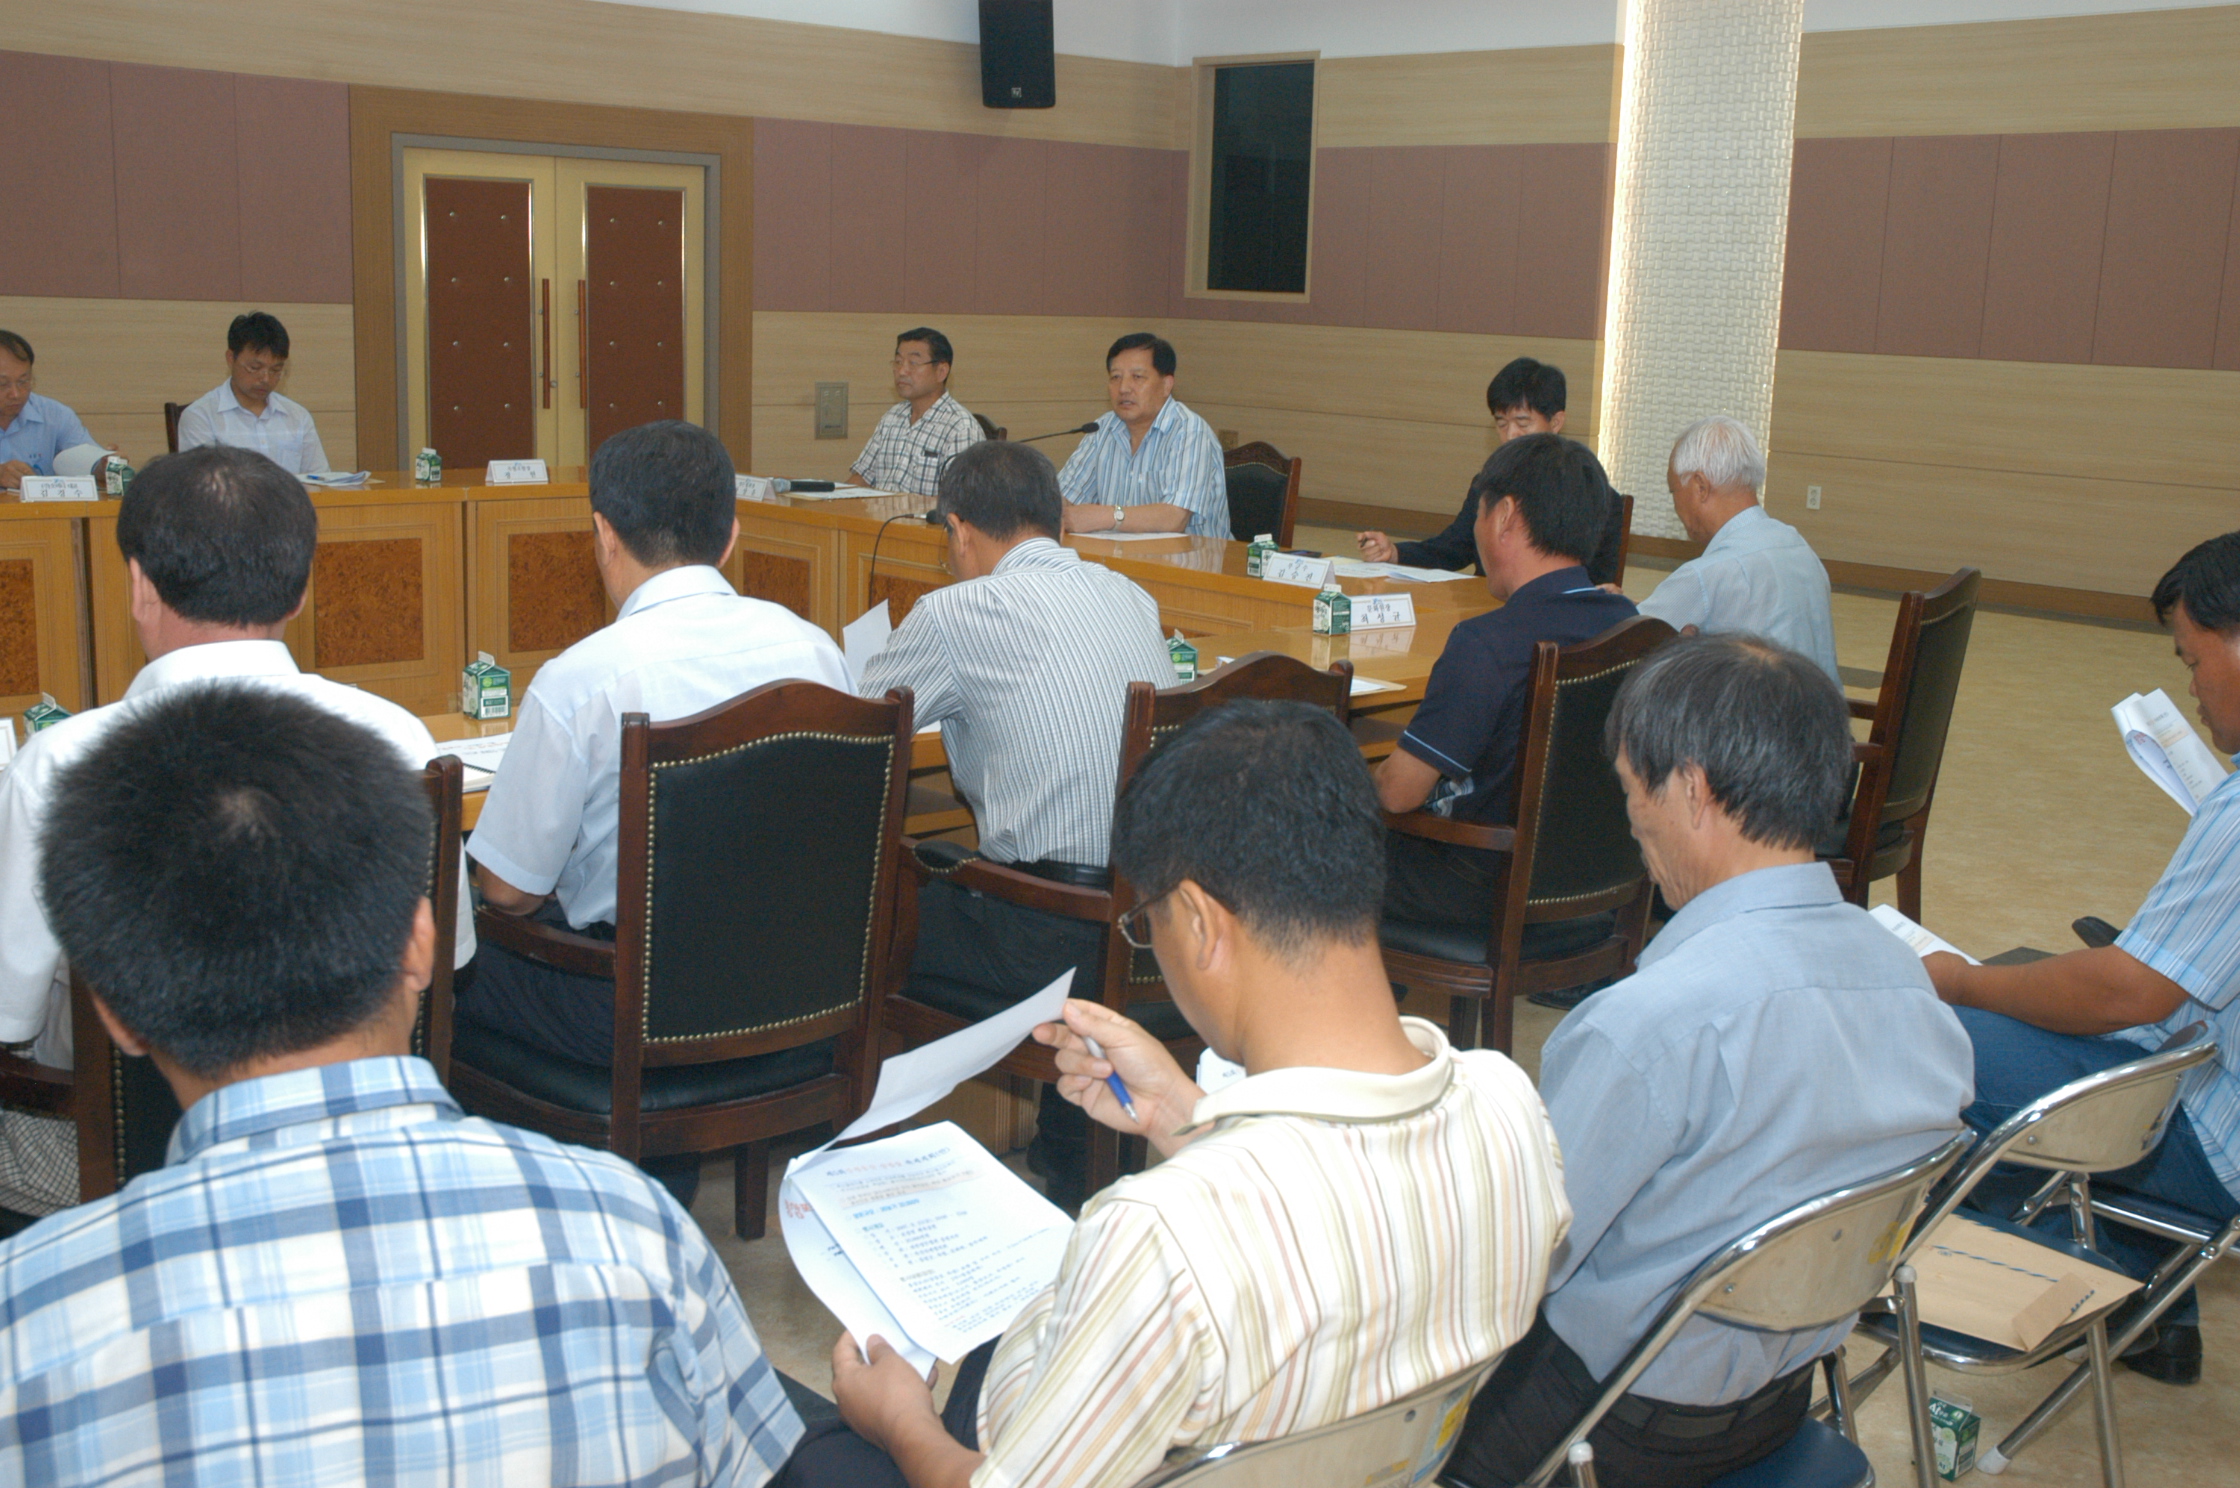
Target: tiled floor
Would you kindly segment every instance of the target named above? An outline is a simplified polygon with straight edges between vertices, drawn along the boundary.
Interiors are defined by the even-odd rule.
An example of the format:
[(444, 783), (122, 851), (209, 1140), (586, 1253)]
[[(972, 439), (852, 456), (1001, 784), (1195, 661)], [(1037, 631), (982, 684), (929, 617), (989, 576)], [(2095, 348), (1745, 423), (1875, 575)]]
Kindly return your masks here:
[[(2088, 912), (2121, 924), (2136, 907), (2183, 833), (2184, 815), (2130, 765), (2106, 710), (2127, 692), (2163, 687), (2191, 713), (2183, 676), (2164, 635), (1988, 611), (1978, 616), (1939, 788), (1925, 874), (1925, 919), (1939, 934), (1980, 955), (2023, 944), (2059, 951), (2074, 944), (2067, 923)], [(2240, 1486), (2240, 1262), (2227, 1261), (2203, 1288), (2207, 1364), (2201, 1385), (2177, 1390), (2119, 1369), (2116, 1396), (2132, 1484)], [(730, 1267), (770, 1354), (782, 1369), (824, 1389), (837, 1325), (794, 1276), (772, 1217), (769, 1238), (747, 1245), (730, 1236), (730, 1165), (711, 1163), (696, 1210)], [(2072, 1409), (2007, 1470), (2006, 1481), (2029, 1485), (2085, 1485), (2100, 1481), (2089, 1407)], [(1936, 1386), (1970, 1399), (1985, 1418), (1984, 1441), (1996, 1441), (2057, 1378), (2054, 1369), (2026, 1376), (1969, 1380), (1934, 1372)], [(1895, 606), (1885, 598), (1839, 594), (1835, 610), (1843, 665), (1880, 671)], [(1912, 1481), (1901, 1389), (1894, 1381), (1862, 1411), (1864, 1434), (1883, 1484)], [(1529, 1006), (1518, 1009), (1516, 1058), (1530, 1071), (1558, 1015)], [(1628, 590), (1644, 595), (1662, 575), (1638, 564), (1629, 576)], [(1334, 535), (1300, 531), (1298, 542), (1339, 550)]]

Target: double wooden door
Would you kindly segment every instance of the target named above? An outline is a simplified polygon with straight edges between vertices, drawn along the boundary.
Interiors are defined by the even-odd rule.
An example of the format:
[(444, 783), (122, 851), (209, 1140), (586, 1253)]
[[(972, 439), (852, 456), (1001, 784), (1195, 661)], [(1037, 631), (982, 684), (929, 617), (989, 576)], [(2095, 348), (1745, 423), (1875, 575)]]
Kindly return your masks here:
[(579, 466), (613, 432), (660, 418), (705, 422), (705, 171), (697, 166), (556, 156), (411, 148), (403, 152), (403, 194), (418, 237), (404, 252), (409, 449), (436, 448), (448, 468), (474, 468), (494, 459), (542, 458), (554, 466)]

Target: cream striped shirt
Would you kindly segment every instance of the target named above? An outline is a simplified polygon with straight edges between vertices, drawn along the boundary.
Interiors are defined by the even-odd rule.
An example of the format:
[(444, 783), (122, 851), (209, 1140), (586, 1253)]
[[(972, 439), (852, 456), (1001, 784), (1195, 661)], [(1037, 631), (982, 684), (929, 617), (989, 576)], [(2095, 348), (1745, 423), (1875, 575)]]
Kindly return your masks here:
[(974, 1485), (1130, 1485), (1154, 1470), (1172, 1449), (1278, 1437), (1369, 1411), (1502, 1352), (1530, 1328), (1570, 1217), (1555, 1138), (1537, 1094), (1521, 1069), (1494, 1051), (1453, 1052), (1436, 1026), (1411, 1017), (1402, 1024), (1428, 1063), (1400, 1077), (1304, 1067), (1252, 1076), (1200, 1101), (1191, 1130), (1211, 1128), (1163, 1164), (1113, 1185), (1084, 1208), (1055, 1285), (1025, 1309), (1000, 1341), (980, 1397), (980, 1440), (987, 1453)]

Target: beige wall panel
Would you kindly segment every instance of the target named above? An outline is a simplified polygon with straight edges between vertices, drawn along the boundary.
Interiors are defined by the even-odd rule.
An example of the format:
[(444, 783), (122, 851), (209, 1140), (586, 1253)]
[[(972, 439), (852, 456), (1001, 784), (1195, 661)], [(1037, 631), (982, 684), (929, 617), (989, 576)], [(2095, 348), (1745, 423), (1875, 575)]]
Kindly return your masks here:
[(1186, 69), (1067, 56), (1057, 58), (1057, 107), (1049, 110), (988, 110), (981, 106), (977, 46), (829, 27), (580, 0), (481, 0), (464, 6), (443, 0), (74, 0), (10, 16), (7, 45), (18, 50), (166, 65), (511, 97), (804, 119), (1166, 148), (1187, 147)]
[(1950, 467), (2223, 488), (2231, 485), (2240, 462), (2240, 373), (1785, 351), (1778, 358), (1771, 446), (1776, 454), (1892, 459)]
[(1263, 440), (1302, 460), (1301, 499), (1397, 508), (1412, 515), (1405, 528), (1424, 527), (1423, 514), (1435, 514), (1441, 526), (1459, 509), (1470, 481), (1496, 445), (1490, 417), (1475, 426), (1341, 415), (1277, 408), (1214, 404), (1199, 409), (1217, 427), (1234, 429), (1244, 441)]
[(1604, 143), (1615, 139), (1619, 47), (1607, 45), (1324, 59), (1318, 65), (1317, 143), (1323, 148), (1359, 146), (1534, 143)]
[(874, 421), (893, 401), (890, 365), (897, 331), (928, 323), (949, 337), (957, 353), (949, 388), (968, 407), (1005, 423), (1001, 408), (1025, 402), (1062, 402), (1077, 397), (1090, 403), (1085, 419), (1106, 407), (1103, 353), (1118, 336), (1150, 326), (1171, 337), (1196, 331), (1161, 323), (1115, 318), (759, 311), (755, 316), (755, 401), (757, 408), (781, 406), (812, 409), (815, 381), (844, 380), (850, 384), (851, 428), (860, 445)]
[[(2240, 490), (2151, 484), (1857, 459), (1801, 456), (1776, 452), (1769, 459), (1770, 510), (1799, 528), (1824, 559), (1934, 571), (1977, 565), (1989, 578), (2142, 597), (2187, 547), (2232, 527)], [(1823, 485), (1823, 508), (1806, 511), (1801, 492), (1807, 482)]]
[(1946, 26), (1807, 33), (1802, 44), (1795, 127), (1798, 137), (1945, 135), (2210, 127), (2240, 124), (2240, 5)]

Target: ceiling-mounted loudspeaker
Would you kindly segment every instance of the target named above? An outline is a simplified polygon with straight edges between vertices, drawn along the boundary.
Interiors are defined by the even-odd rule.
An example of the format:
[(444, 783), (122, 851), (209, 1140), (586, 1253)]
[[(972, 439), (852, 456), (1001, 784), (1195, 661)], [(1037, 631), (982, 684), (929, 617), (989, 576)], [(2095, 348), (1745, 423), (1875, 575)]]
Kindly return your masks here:
[(984, 106), (999, 109), (1050, 108), (1055, 106), (1053, 0), (979, 0), (981, 63)]

